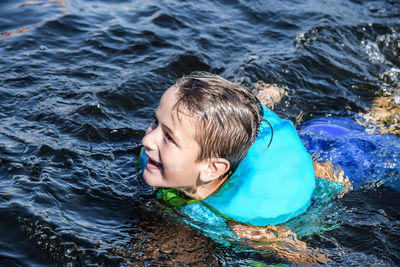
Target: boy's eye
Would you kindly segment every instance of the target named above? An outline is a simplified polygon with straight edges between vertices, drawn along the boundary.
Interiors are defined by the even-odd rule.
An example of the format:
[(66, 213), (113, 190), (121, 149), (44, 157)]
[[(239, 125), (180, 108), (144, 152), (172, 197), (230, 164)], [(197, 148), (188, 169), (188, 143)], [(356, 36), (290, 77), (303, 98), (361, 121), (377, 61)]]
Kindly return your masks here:
[[(170, 142), (171, 143), (176, 144), (175, 141), (168, 132), (167, 130), (163, 129), (164, 134), (164, 138), (166, 142)], [(151, 126), (151, 127), (153, 130), (158, 127), (159, 122), (157, 118), (155, 112), (152, 116), (153, 120), (153, 122)]]
[(153, 115), (152, 118), (153, 116), (153, 121), (152, 126), (154, 127), (158, 125), (158, 120), (156, 116), (155, 115), (154, 113)]
[(173, 139), (167, 131), (165, 134), (166, 141), (167, 140), (169, 142), (175, 143), (174, 142), (174, 140)]

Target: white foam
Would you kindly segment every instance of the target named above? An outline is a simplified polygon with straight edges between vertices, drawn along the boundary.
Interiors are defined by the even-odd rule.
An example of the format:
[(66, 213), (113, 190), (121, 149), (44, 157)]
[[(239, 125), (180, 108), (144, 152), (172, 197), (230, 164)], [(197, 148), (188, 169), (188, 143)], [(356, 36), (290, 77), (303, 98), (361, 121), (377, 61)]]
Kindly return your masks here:
[(361, 42), (361, 46), (369, 57), (370, 60), (374, 62), (379, 62), (385, 64), (387, 64), (387, 62), (384, 56), (380, 51), (378, 46), (377, 43), (373, 42), (369, 40), (364, 40)]

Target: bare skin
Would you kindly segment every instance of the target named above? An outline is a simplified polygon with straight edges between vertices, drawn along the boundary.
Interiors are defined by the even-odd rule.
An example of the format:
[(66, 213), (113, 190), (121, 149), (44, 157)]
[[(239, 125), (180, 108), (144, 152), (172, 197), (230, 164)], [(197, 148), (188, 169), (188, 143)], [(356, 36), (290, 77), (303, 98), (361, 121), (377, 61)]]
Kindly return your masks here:
[(340, 194), (335, 196), (337, 198), (341, 198), (345, 194), (353, 189), (349, 179), (344, 173), (340, 166), (332, 162), (319, 162), (313, 161), (314, 170), (315, 172), (315, 176), (332, 182), (337, 182), (343, 184), (343, 190)]
[(280, 102), (283, 97), (286, 93), (284, 89), (274, 84), (267, 84), (261, 81), (259, 81), (254, 84), (254, 90), (253, 90), (257, 97), (260, 101), (262, 103), (266, 106), (271, 109), (274, 109), (275, 105)]
[(266, 251), (272, 254), (275, 258), (279, 258), (290, 264), (296, 265), (300, 265), (323, 264), (328, 262), (327, 258), (316, 250), (308, 248), (305, 242), (299, 240), (294, 232), (288, 227), (284, 225), (260, 227), (246, 225), (238, 223), (230, 223), (232, 229), (238, 237), (249, 241), (245, 242), (250, 246), (259, 250)]
[(379, 126), (378, 132), (382, 134), (393, 134), (400, 135), (400, 88), (397, 88), (396, 94), (389, 96), (384, 96), (376, 97), (372, 102), (372, 106), (370, 110), (365, 114), (361, 114), (365, 121), (365, 122), (357, 121), (362, 125), (367, 126)]

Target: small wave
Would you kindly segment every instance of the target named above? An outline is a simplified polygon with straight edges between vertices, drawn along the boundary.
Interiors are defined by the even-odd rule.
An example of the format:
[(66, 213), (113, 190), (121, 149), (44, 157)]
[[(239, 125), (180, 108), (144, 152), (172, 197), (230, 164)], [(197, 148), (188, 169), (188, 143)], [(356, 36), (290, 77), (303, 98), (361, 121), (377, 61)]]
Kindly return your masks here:
[[(57, 0), (59, 1), (51, 0), (46, 0), (40, 1), (27, 1), (18, 5), (16, 9), (11, 9), (9, 10), (11, 14), (16, 13), (21, 17), (31, 18), (29, 13), (34, 13), (36, 12), (40, 14), (40, 10), (35, 8), (47, 8), (50, 12), (53, 7), (58, 8), (55, 16), (52, 18), (45, 18), (42, 20), (35, 23), (23, 26), (13, 30), (7, 31), (0, 33), (0, 40), (15, 37), (26, 35), (29, 30), (35, 29), (39, 27), (44, 23), (49, 20), (55, 19), (58, 15), (67, 10), (68, 4), (68, 0)], [(39, 18), (42, 16), (38, 16)]]

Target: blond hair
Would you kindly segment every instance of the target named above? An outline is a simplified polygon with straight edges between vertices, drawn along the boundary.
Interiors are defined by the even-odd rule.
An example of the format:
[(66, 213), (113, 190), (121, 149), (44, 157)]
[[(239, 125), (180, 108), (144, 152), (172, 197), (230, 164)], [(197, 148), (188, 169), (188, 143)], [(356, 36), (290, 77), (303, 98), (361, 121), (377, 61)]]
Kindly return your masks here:
[(198, 161), (215, 157), (221, 157), (230, 161), (231, 169), (235, 168), (246, 155), (251, 145), (256, 139), (262, 116), (262, 110), (260, 102), (250, 90), (238, 84), (228, 81), (217, 75), (204, 72), (199, 72), (186, 76), (177, 81), (175, 85), (178, 89), (178, 99), (174, 107), (177, 111), (188, 115), (197, 117), (196, 130), (195, 138), (200, 146), (200, 152), (198, 157)]

